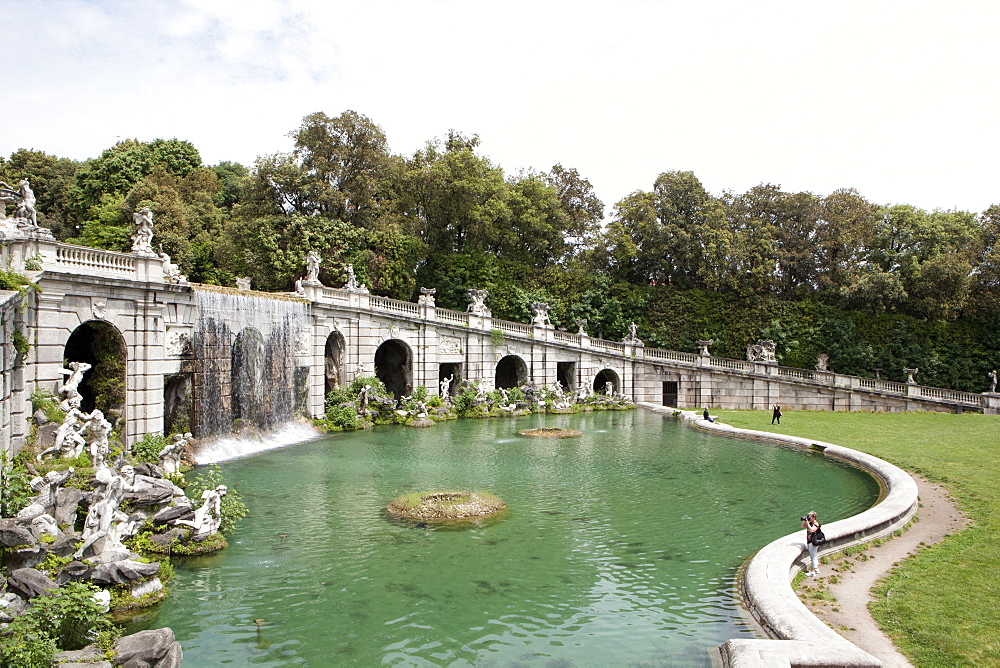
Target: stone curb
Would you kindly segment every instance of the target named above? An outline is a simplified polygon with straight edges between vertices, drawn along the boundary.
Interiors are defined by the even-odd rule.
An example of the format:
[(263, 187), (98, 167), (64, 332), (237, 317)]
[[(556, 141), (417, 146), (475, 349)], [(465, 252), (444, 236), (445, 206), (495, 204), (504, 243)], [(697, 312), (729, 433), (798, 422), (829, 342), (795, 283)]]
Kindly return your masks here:
[[(798, 531), (769, 543), (748, 560), (740, 575), (739, 586), (744, 606), (772, 639), (730, 639), (720, 647), (724, 665), (736, 668), (774, 666), (882, 666), (880, 661), (849, 642), (813, 615), (799, 599), (790, 585), (795, 573), (803, 569), (808, 557), (803, 532)], [(820, 550), (820, 555), (832, 553), (888, 535), (907, 524), (918, 509), (918, 490), (915, 482), (905, 471), (876, 457), (831, 443), (755, 430), (740, 429), (702, 419), (700, 413), (640, 402), (640, 407), (659, 413), (675, 415), (700, 428), (720, 434), (769, 441), (789, 446), (816, 451), (850, 462), (875, 476), (884, 488), (883, 497), (875, 506), (855, 516), (823, 525), (828, 541)]]

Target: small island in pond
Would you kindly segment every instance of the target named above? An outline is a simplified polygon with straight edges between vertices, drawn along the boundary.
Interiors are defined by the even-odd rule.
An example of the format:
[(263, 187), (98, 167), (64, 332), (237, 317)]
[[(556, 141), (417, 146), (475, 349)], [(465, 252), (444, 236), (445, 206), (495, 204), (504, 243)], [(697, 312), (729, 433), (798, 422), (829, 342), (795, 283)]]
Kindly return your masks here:
[(522, 436), (549, 438), (564, 438), (580, 436), (582, 432), (577, 430), (552, 427), (537, 428), (522, 430), (517, 433)]
[(390, 514), (410, 519), (424, 521), (438, 521), (465, 520), (495, 516), (505, 511), (508, 507), (501, 499), (489, 493), (465, 491), (436, 491), (406, 494), (396, 498), (387, 505), (386, 509)]

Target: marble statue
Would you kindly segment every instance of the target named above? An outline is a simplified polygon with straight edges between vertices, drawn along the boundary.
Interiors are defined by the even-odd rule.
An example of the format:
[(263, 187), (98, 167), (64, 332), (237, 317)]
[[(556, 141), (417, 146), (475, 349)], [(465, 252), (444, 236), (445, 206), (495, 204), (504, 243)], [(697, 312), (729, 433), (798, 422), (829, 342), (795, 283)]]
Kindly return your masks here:
[(63, 532), (59, 528), (55, 518), (48, 514), (42, 514), (31, 520), (30, 529), (36, 540), (40, 540), (43, 535), (47, 534), (53, 537), (57, 537), (61, 536)]
[(359, 284), (353, 268), (353, 264), (348, 264), (346, 267), (346, 271), (348, 275), (347, 281), (344, 287), (347, 291), (362, 294), (367, 294), (370, 292), (364, 284)]
[(193, 520), (177, 520), (175, 524), (193, 527), (195, 537), (207, 536), (218, 532), (222, 520), (221, 511), (221, 499), (228, 491), (226, 485), (220, 485), (213, 490), (205, 490), (202, 494), (203, 504), (195, 512)]
[(541, 302), (534, 302), (531, 304), (532, 318), (532, 323), (534, 326), (551, 328), (552, 324), (549, 317), (549, 304)]
[(643, 341), (638, 338), (637, 333), (637, 326), (635, 322), (631, 322), (629, 328), (629, 332), (627, 336), (623, 339), (623, 343), (635, 346), (644, 346)]
[(816, 371), (827, 372), (828, 368), (829, 355), (825, 353), (820, 353), (817, 358), (817, 363), (815, 367)]
[(171, 262), (171, 257), (166, 253), (161, 250), (159, 256), (163, 263), (163, 269), (164, 281), (169, 284), (180, 285), (188, 285), (187, 277), (181, 274), (178, 265)]
[(758, 340), (757, 344), (748, 344), (746, 354), (747, 361), (755, 362), (772, 363), (776, 361), (775, 350), (776, 348), (774, 340)]
[(321, 285), (319, 278), (319, 274), (321, 262), (321, 256), (316, 250), (310, 250), (307, 255), (306, 260), (306, 274), (303, 283), (309, 285)]
[(489, 293), (485, 290), (480, 290), (471, 289), (466, 292), (470, 299), (470, 303), (467, 308), (467, 312), (476, 315), (484, 317), (491, 317), (491, 310), (485, 304), (485, 300)]
[(86, 441), (82, 434), (86, 425), (82, 419), (87, 416), (74, 406), (66, 414), (62, 422), (56, 431), (53, 446), (40, 453), (37, 457), (37, 461), (42, 461), (44, 457), (50, 454), (68, 458), (74, 458), (79, 456), (86, 445)]
[[(49, 229), (37, 226), (36, 198), (26, 177), (18, 182), (16, 189), (5, 182), (0, 181), (0, 238), (22, 238), (39, 235), (47, 239), (54, 240)], [(7, 202), (15, 204), (15, 210), (12, 218), (6, 218), (6, 206)]]
[(995, 369), (987, 374), (987, 377), (990, 378), (990, 386), (989, 393), (995, 393), (997, 386), (997, 372)]
[(82, 400), (82, 396), (78, 389), (86, 372), (92, 368), (92, 365), (84, 362), (70, 362), (67, 369), (61, 369), (61, 374), (69, 376), (58, 391), (63, 395), (63, 400), (60, 404), (60, 408), (64, 411), (68, 412), (74, 405), (79, 406)]
[(366, 415), (369, 398), (370, 386), (366, 384), (359, 392), (357, 399), (358, 415)]
[(54, 517), (56, 514), (58, 498), (58, 488), (72, 476), (75, 470), (72, 466), (63, 471), (50, 471), (43, 477), (38, 475), (30, 481), (29, 485), (36, 493), (36, 497), (27, 506), (17, 513), (16, 519), (25, 522), (33, 520), (40, 515), (47, 514)]
[(454, 373), (452, 375), (446, 378), (442, 378), (440, 381), (440, 395), (445, 401), (450, 401), (450, 388), (454, 378)]
[(418, 305), (433, 307), (436, 305), (435, 300), (436, 288), (429, 288), (421, 287), (420, 290), (421, 294), (418, 299)]
[(185, 448), (192, 437), (191, 433), (175, 434), (173, 437), (173, 442), (164, 447), (158, 455), (158, 464), (165, 474), (175, 474), (179, 472), (181, 459)]
[(142, 255), (157, 256), (157, 253), (152, 249), (153, 229), (153, 215), (149, 207), (145, 207), (139, 211), (133, 214), (133, 219), (136, 226), (136, 232), (132, 238), (132, 252)]
[(102, 498), (91, 506), (86, 517), (81, 537), (84, 542), (73, 556), (77, 559), (82, 559), (89, 549), (92, 548), (92, 560), (104, 563), (128, 558), (130, 551), (121, 544), (121, 540), (135, 534), (137, 524), (129, 520), (127, 515), (119, 509), (124, 493), (125, 482), (123, 478), (116, 476), (109, 482)]
[(235, 279), (237, 289), (243, 291), (251, 291), (251, 277), (239, 277)]
[(105, 418), (102, 410), (96, 409), (86, 416), (86, 429), (91, 438), (89, 442), (89, 454), (95, 469), (100, 469), (106, 467), (106, 458), (110, 451), (108, 439), (112, 429), (112, 425)]

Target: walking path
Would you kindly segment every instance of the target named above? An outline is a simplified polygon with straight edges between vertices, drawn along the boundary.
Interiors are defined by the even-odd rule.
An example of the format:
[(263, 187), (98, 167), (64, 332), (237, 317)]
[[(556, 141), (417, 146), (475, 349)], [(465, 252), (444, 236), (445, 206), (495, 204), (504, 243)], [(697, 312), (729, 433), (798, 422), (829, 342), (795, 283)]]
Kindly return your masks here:
[[(923, 547), (934, 544), (965, 527), (968, 523), (943, 488), (911, 474), (919, 488), (920, 506), (916, 521), (902, 534), (877, 547), (868, 547), (860, 560), (857, 555), (821, 565), (819, 578), (803, 579), (797, 591), (802, 601), (826, 624), (857, 646), (881, 660), (884, 666), (893, 668), (913, 666), (881, 631), (868, 611), (868, 604), (872, 599), (871, 588), (897, 564)], [(839, 580), (835, 583), (830, 583), (830, 576), (836, 567)], [(815, 598), (816, 593), (822, 593), (824, 598)]]

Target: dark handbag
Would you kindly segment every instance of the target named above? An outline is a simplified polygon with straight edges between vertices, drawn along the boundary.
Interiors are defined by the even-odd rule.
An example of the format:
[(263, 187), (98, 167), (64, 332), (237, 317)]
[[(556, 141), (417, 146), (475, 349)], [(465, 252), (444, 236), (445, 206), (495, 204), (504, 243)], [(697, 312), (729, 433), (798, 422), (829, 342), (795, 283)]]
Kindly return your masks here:
[(809, 535), (809, 542), (815, 545), (819, 545), (825, 543), (827, 539), (821, 528), (814, 532)]

